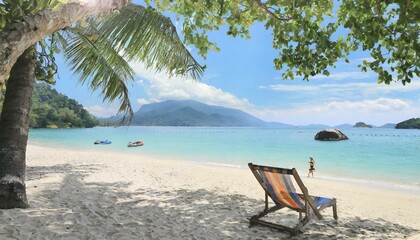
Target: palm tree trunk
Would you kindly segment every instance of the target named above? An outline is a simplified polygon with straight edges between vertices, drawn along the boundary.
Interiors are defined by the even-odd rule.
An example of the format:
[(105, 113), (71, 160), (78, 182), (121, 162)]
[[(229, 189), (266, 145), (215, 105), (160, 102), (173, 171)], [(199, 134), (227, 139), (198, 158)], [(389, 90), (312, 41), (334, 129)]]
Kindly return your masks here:
[(32, 101), (32, 95), (35, 78), (35, 68), (34, 47), (31, 46), (18, 58), (15, 64), (11, 69), (10, 76), (7, 82), (6, 91), (0, 123), (0, 208), (24, 208), (28, 206), (25, 183), (26, 150), (29, 128), (29, 113)]

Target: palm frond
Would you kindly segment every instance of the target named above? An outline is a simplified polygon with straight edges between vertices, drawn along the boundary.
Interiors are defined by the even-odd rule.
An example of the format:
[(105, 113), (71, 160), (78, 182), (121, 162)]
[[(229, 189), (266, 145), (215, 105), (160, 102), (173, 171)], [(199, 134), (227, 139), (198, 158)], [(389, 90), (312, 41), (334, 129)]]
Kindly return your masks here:
[(159, 71), (165, 71), (171, 75), (185, 75), (197, 80), (200, 78), (204, 70), (202, 66), (195, 60), (179, 38), (175, 27), (169, 18), (164, 16), (150, 7), (146, 8), (142, 6), (131, 4), (121, 9), (119, 13), (109, 14), (99, 23), (98, 27), (101, 37), (110, 39), (112, 45), (118, 47), (116, 50), (124, 53), (124, 58), (130, 61), (134, 60), (144, 62), (147, 67), (151, 67)]
[(104, 101), (112, 102), (117, 99), (120, 101), (119, 111), (124, 113), (123, 121), (127, 123), (132, 120), (134, 113), (130, 101), (127, 83), (133, 80), (134, 72), (127, 62), (114, 49), (106, 38), (99, 39), (91, 33), (77, 28), (67, 28), (66, 31), (68, 32), (64, 49), (65, 56), (67, 57), (71, 68), (74, 72), (79, 74), (82, 84), (86, 84), (93, 90), (100, 90)]
[(143, 61), (148, 68), (153, 68), (157, 71), (165, 71), (171, 75), (179, 75), (188, 76), (199, 80), (204, 70), (192, 56), (177, 35), (176, 29), (170, 20), (152, 9), (136, 5), (130, 5), (115, 13), (110, 13), (88, 19), (85, 27), (80, 24), (64, 29), (65, 36), (57, 34), (57, 44), (63, 48), (72, 70), (80, 75), (80, 81), (94, 90), (100, 90), (104, 101), (112, 102), (117, 99), (121, 102), (119, 112), (124, 112), (125, 124), (133, 119), (134, 113), (129, 98), (127, 83), (134, 80), (134, 72), (127, 62), (132, 61)]

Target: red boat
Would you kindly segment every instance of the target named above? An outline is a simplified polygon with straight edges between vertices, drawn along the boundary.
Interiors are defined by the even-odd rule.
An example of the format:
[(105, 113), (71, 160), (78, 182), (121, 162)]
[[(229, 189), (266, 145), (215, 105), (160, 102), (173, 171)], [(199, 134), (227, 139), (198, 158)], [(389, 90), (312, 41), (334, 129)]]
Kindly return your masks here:
[(137, 141), (135, 142), (129, 142), (127, 146), (128, 147), (134, 147), (143, 146), (144, 144), (144, 142), (142, 141)]

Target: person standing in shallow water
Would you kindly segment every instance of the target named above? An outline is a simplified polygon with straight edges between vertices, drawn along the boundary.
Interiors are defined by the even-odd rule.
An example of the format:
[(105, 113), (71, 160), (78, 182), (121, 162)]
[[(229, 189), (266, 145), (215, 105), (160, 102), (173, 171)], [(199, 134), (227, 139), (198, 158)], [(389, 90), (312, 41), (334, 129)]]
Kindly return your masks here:
[(310, 161), (309, 162), (309, 168), (308, 177), (309, 177), (311, 173), (312, 177), (314, 177), (313, 172), (314, 174), (315, 169), (314, 164), (315, 166), (315, 162), (313, 158), (311, 157), (309, 157)]

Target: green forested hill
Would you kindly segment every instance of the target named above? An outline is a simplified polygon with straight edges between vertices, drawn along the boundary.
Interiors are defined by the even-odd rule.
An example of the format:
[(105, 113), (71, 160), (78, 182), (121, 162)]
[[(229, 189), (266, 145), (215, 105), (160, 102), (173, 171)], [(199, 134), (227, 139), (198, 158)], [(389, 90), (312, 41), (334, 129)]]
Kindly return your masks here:
[(34, 88), (32, 108), (31, 109), (29, 123), (31, 128), (63, 128), (76, 127), (80, 128), (89, 127), (93, 127), (97, 124), (97, 120), (84, 109), (83, 106), (73, 99), (71, 99), (53, 89), (48, 85), (44, 83), (37, 83)]
[[(98, 123), (96, 119), (76, 101), (58, 92), (45, 83), (36, 83), (34, 87), (33, 98), (29, 121), (30, 128), (69, 128), (74, 127), (78, 128), (93, 127)], [(2, 99), (0, 99), (0, 110), (2, 107)], [(0, 94), (0, 98), (2, 98), (2, 94)]]
[(420, 129), (420, 118), (414, 118), (398, 123), (395, 127), (395, 128), (400, 129)]

